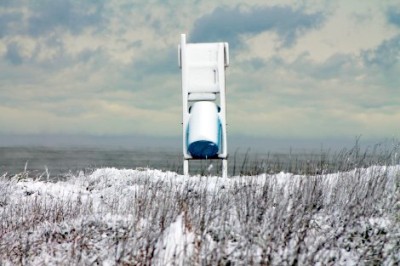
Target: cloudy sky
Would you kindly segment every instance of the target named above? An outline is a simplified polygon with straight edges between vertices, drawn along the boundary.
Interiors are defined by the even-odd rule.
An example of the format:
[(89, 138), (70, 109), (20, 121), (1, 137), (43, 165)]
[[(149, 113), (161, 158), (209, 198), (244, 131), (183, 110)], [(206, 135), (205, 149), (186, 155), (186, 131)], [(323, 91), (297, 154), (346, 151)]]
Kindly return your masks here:
[(139, 0), (82, 1), (74, 0), (0, 0), (0, 134), (67, 134), (104, 136), (137, 135), (169, 137), (181, 135), (181, 104), (180, 71), (177, 64), (177, 48), (181, 33), (186, 33), (190, 42), (204, 42), (225, 41), (230, 43), (231, 64), (227, 71), (228, 134), (253, 137), (310, 139), (351, 138), (361, 135), (367, 138), (390, 138), (399, 136), (400, 108), (400, 5), (398, 0), (285, 1), (259, 0), (240, 1), (228, 0), (217, 1)]

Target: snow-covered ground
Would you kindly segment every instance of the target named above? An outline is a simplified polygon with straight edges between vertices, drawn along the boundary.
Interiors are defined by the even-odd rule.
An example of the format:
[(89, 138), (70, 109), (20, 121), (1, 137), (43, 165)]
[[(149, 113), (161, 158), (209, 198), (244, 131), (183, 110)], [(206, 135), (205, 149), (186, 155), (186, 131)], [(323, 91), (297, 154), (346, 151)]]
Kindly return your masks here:
[(33, 180), (22, 175), (12, 178), (0, 177), (0, 265), (28, 264), (35, 265), (85, 265), (98, 264), (105, 265), (126, 264), (131, 265), (253, 265), (267, 264), (282, 265), (393, 265), (400, 262), (400, 166), (372, 166), (368, 168), (333, 174), (306, 176), (283, 173), (268, 175), (234, 177), (226, 178), (207, 176), (183, 176), (175, 173), (149, 169), (121, 170), (110, 168), (100, 169), (88, 174), (81, 173), (56, 183)]

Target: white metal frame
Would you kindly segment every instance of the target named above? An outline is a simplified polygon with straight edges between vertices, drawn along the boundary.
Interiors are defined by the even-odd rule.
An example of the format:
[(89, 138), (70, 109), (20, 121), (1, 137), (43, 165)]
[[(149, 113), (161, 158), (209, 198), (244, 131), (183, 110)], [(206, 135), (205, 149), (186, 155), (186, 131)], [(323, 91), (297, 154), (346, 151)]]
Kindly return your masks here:
[(227, 150), (226, 123), (226, 109), (225, 86), (225, 68), (229, 66), (229, 47), (228, 43), (186, 43), (186, 34), (182, 34), (180, 44), (178, 49), (179, 63), (182, 73), (183, 124), (183, 155), (184, 159), (183, 164), (183, 169), (184, 175), (189, 175), (189, 160), (195, 159), (188, 153), (187, 140), (187, 129), (190, 115), (189, 111), (190, 103), (198, 101), (218, 101), (216, 104), (220, 107), (219, 116), (222, 132), (222, 146), (218, 154), (218, 159), (222, 159), (222, 176), (227, 178), (227, 162), (228, 154)]

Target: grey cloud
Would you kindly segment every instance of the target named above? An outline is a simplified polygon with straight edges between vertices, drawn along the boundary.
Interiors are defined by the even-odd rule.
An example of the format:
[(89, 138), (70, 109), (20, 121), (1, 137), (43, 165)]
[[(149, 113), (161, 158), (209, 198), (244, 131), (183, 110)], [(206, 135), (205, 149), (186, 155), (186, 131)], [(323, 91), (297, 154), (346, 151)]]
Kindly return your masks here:
[(400, 27), (400, 9), (389, 8), (387, 12), (387, 16), (388, 22), (397, 26)]
[(234, 48), (241, 45), (240, 39), (240, 35), (245, 34), (257, 34), (266, 31), (274, 31), (279, 35), (283, 46), (290, 46), (294, 44), (298, 36), (305, 31), (320, 26), (324, 19), (324, 15), (320, 13), (307, 14), (301, 10), (294, 10), (293, 8), (284, 6), (262, 7), (253, 7), (246, 11), (242, 11), (238, 6), (234, 8), (222, 7), (217, 8), (211, 13), (199, 18), (194, 24), (194, 28), (190, 36), (191, 41), (197, 42), (212, 41), (228, 41), (231, 47)]
[(373, 17), (371, 13), (362, 13), (354, 12), (351, 17), (355, 20), (356, 23), (364, 23), (371, 20)]
[[(34, 15), (29, 18), (28, 23), (28, 33), (33, 36), (39, 36), (53, 30), (58, 27), (61, 27), (69, 30), (73, 34), (77, 34), (90, 25), (100, 27), (104, 19), (102, 12), (103, 7), (101, 0), (95, 4), (87, 2), (80, 2), (68, 0), (63, 0), (61, 1), (42, 1), (33, 7)], [(94, 12), (91, 11), (93, 8)]]
[(400, 61), (400, 34), (394, 37), (381, 43), (376, 49), (372, 50), (364, 51), (363, 56), (364, 62), (368, 65), (377, 65), (383, 68), (387, 69), (392, 67)]
[(160, 51), (155, 51), (151, 54), (142, 57), (142, 59), (133, 62), (133, 67), (137, 75), (144, 77), (150, 75), (161, 75), (165, 74), (178, 73), (179, 69), (178, 68), (177, 51), (175, 47), (170, 47), (169, 49)]
[(38, 54), (49, 47), (56, 51), (52, 57), (45, 60), (42, 59), (40, 62), (36, 62), (38, 66), (54, 70), (62, 68), (73, 65), (77, 63), (90, 63), (97, 64), (100, 59), (100, 61), (104, 60), (104, 50), (101, 48), (87, 48), (75, 55), (69, 55), (66, 51), (65, 45), (62, 40), (55, 36), (49, 35), (51, 36), (46, 37), (43, 42), (39, 43), (35, 53), (32, 59), (35, 60)]
[[(299, 57), (290, 67), (296, 70), (296, 72), (321, 80), (325, 80), (339, 77), (343, 79), (353, 79), (356, 74), (357, 76), (358, 71), (355, 65), (354, 59), (355, 60), (354, 56), (347, 54), (335, 54), (329, 58), (325, 61), (320, 63), (314, 63), (309, 60), (306, 53), (305, 55)], [(352, 67), (346, 67), (350, 65)]]
[(265, 67), (265, 62), (260, 58), (252, 58), (249, 62), (252, 69), (256, 70), (263, 69), (261, 68)]
[(128, 49), (133, 48), (139, 48), (143, 46), (143, 42), (142, 40), (139, 40), (135, 41), (127, 45), (127, 47)]
[(142, 54), (141, 58), (135, 60), (128, 66), (121, 66), (116, 75), (118, 77), (113, 84), (114, 90), (121, 90), (133, 92), (137, 101), (135, 101), (135, 106), (144, 109), (162, 109), (171, 107), (171, 103), (176, 104), (178, 97), (179, 99), (180, 79), (180, 70), (178, 66), (177, 54), (177, 50), (175, 46), (171, 46), (166, 49), (158, 50)]
[(15, 65), (19, 65), (23, 63), (23, 58), (21, 54), (20, 53), (18, 45), (15, 43), (11, 43), (7, 45), (7, 51), (4, 57), (5, 57), (6, 60)]
[[(103, 15), (104, 1), (84, 1), (62, 0), (55, 1), (47, 0), (40, 0), (32, 2), (26, 1), (17, 1), (11, 3), (10, 1), (0, 1), (0, 7), (3, 9), (0, 15), (0, 38), (8, 35), (27, 34), (35, 37), (40, 36), (53, 31), (57, 28), (61, 28), (69, 31), (73, 34), (78, 34), (88, 27), (93, 27), (97, 30), (103, 29), (107, 18)], [(22, 5), (28, 6), (30, 10), (29, 15), (25, 19), (22, 12), (15, 11), (15, 7), (19, 7)]]
[(94, 50), (88, 49), (86, 49), (79, 53), (77, 57), (77, 59), (79, 62), (83, 62), (86, 63), (95, 58), (100, 58), (102, 55), (102, 50), (99, 48)]
[(79, 105), (75, 104), (71, 104), (67, 103), (68, 104), (64, 104), (64, 106), (51, 106), (44, 110), (51, 110), (53, 114), (55, 114), (60, 117), (76, 117), (89, 112), (89, 108), (83, 105), (84, 104)]
[[(301, 75), (311, 77), (318, 80), (322, 80), (341, 77), (342, 78), (350, 78), (355, 76), (357, 71), (354, 60), (355, 60), (354, 56), (346, 54), (335, 54), (323, 62), (318, 63), (311, 60), (308, 53), (304, 53), (299, 55), (296, 60), (290, 63), (286, 62), (281, 56), (273, 56), (266, 60), (259, 58), (252, 58), (244, 62), (243, 68), (247, 71), (257, 71), (261, 69), (267, 72), (272, 73), (278, 69), (290, 70)], [(346, 66), (353, 66), (350, 68)]]
[(19, 5), (21, 1), (17, 0), (3, 0), (1, 1), (0, 2), (0, 7), (9, 7)]
[(15, 30), (15, 28), (14, 30), (15, 24), (17, 24), (21, 23), (22, 19), (22, 14), (17, 12), (12, 12), (8, 13), (4, 13), (0, 15), (0, 38), (1, 38)]
[[(74, 55), (68, 53), (66, 45), (62, 39), (57, 36), (50, 35), (42, 38), (42, 40), (37, 42), (36, 46), (37, 46), (32, 56), (32, 61), (41, 67), (49, 67), (53, 69), (58, 69), (73, 65), (77, 63), (86, 63), (96, 58), (97, 57), (102, 59), (104, 52), (102, 48), (87, 47), (83, 49), (78, 53)], [(44, 59), (37, 60), (41, 52), (46, 52), (46, 48), (52, 50), (52, 56), (48, 58)]]

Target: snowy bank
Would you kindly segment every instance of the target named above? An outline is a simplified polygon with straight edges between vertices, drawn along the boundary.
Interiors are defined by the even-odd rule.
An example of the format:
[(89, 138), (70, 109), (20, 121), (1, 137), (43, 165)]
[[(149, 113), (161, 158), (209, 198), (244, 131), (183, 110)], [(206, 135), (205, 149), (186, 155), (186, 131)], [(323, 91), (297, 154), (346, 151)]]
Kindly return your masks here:
[(393, 265), (400, 260), (400, 166), (373, 166), (368, 168), (332, 174), (310, 176), (296, 175), (282, 172), (278, 174), (224, 178), (208, 176), (183, 176), (175, 173), (149, 169), (121, 170), (111, 168), (99, 169), (90, 174), (81, 173), (56, 183), (38, 181), (30, 179), (0, 179), (0, 265), (7, 265), (28, 263), (33, 265), (52, 264), (68, 265), (73, 264), (89, 265), (95, 263), (110, 265), (122, 264), (169, 265), (225, 264), (234, 263), (239, 265), (266, 264), (284, 265), (293, 264), (327, 264), (350, 265), (374, 264)]

